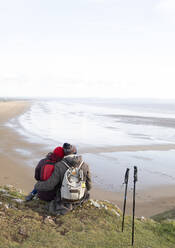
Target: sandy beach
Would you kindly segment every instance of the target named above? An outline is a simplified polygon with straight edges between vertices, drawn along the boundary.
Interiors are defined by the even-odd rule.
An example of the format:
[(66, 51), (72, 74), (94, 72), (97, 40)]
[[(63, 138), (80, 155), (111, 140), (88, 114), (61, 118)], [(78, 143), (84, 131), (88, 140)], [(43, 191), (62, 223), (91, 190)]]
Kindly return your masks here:
[[(29, 108), (31, 103), (26, 101), (9, 101), (7, 102), (0, 102), (0, 135), (1, 139), (0, 152), (0, 162), (1, 166), (0, 181), (0, 185), (11, 184), (18, 188), (22, 189), (26, 194), (31, 191), (35, 182), (33, 176), (34, 172), (34, 168), (27, 166), (27, 159), (24, 154), (17, 153), (15, 149), (21, 149), (25, 148), (26, 150), (30, 151), (33, 157), (42, 157), (46, 154), (43, 150), (43, 146), (37, 143), (32, 143), (27, 141), (13, 129), (5, 125), (4, 124), (14, 117), (21, 114)], [(174, 189), (175, 185), (169, 185), (165, 186), (161, 185), (153, 188), (147, 188), (141, 191), (138, 191), (136, 195), (136, 212), (137, 216), (150, 216), (171, 209), (175, 207), (175, 193)], [(125, 146), (105, 148), (88, 148), (88, 150), (83, 148), (79, 150), (82, 153), (88, 152), (90, 153), (126, 151), (155, 150), (166, 150), (175, 149), (175, 145), (171, 144), (163, 145), (137, 146)], [(93, 188), (91, 194), (92, 198), (108, 200), (118, 205), (122, 210), (124, 187), (122, 192), (112, 192), (106, 191), (100, 188)], [(132, 192), (128, 192), (127, 213), (132, 214)]]

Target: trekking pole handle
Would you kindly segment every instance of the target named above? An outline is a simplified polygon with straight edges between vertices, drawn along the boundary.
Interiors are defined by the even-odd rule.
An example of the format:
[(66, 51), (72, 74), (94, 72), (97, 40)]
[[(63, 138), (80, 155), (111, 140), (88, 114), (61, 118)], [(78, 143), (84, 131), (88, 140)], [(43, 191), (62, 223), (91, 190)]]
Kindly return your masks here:
[(129, 173), (129, 168), (127, 168), (125, 174), (124, 184), (127, 184), (128, 183)]
[(138, 169), (137, 171), (137, 166), (134, 166), (134, 182), (138, 181), (137, 173)]

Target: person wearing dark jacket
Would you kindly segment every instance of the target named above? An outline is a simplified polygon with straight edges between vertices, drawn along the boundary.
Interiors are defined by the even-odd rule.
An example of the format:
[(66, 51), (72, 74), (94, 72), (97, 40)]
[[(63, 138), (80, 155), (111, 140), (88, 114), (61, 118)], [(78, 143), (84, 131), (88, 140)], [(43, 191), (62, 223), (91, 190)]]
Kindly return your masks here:
[[(61, 160), (64, 156), (64, 151), (63, 147), (56, 147), (53, 152), (48, 153), (46, 157), (43, 159), (41, 159), (35, 169), (35, 178), (38, 182), (39, 181), (47, 180), (43, 177), (45, 176), (49, 177), (52, 172), (51, 170), (49, 174), (50, 175), (44, 175), (47, 173), (44, 169), (44, 168), (46, 164), (50, 164), (54, 165), (57, 162)], [(38, 190), (38, 191), (34, 188), (32, 192), (27, 196), (26, 197), (26, 201), (28, 201), (32, 200), (35, 195), (38, 194), (38, 198), (45, 201), (50, 201), (54, 199), (56, 195), (57, 189), (57, 187), (55, 187), (55, 188), (49, 191), (42, 191)]]
[[(46, 181), (39, 181), (35, 184), (35, 188), (39, 191), (50, 191), (56, 188), (57, 188), (57, 193), (55, 198), (53, 202), (52, 200), (49, 205), (49, 212), (52, 214), (64, 214), (68, 211), (72, 209), (73, 205), (70, 203), (64, 203), (61, 199), (61, 188), (64, 175), (68, 168), (65, 164), (65, 163), (70, 167), (76, 167), (80, 165), (82, 161), (82, 156), (76, 154), (76, 147), (72, 146), (68, 148), (69, 149), (64, 148), (64, 153), (65, 155), (63, 159), (55, 164), (55, 168), (53, 173), (50, 178)], [(83, 200), (87, 199), (88, 195), (89, 197), (89, 192), (91, 188), (91, 177), (89, 169), (89, 166), (84, 162), (83, 161), (82, 167), (84, 178), (85, 178), (86, 192)]]

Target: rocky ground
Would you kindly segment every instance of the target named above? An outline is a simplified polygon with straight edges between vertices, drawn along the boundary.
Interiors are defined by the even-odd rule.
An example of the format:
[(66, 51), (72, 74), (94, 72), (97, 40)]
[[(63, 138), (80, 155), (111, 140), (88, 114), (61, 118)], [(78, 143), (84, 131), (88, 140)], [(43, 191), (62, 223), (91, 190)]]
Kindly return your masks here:
[[(124, 247), (126, 248), (131, 246), (131, 238), (132, 216), (126, 216), (125, 221), (125, 228), (123, 233), (121, 232), (122, 214), (119, 208), (107, 201), (99, 201), (91, 199), (82, 206), (63, 216), (49, 216), (47, 210), (47, 204), (37, 199), (35, 199), (30, 202), (24, 202), (25, 196), (21, 191), (9, 185), (0, 188), (0, 225), (1, 229), (0, 236), (0, 248), (43, 248), (47, 247), (58, 248), (99, 247), (99, 248), (108, 247)], [(143, 217), (135, 219), (135, 247), (142, 248), (173, 248), (175, 243), (175, 221), (169, 218), (162, 220), (159, 216), (159, 222), (152, 219), (147, 219)]]

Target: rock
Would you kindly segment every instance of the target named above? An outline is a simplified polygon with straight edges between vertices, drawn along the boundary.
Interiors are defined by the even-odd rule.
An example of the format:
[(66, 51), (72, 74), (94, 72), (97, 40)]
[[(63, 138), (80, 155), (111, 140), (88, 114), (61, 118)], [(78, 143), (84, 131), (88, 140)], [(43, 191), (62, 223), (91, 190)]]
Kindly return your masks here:
[(120, 215), (116, 210), (112, 209), (110, 210), (113, 211), (119, 218), (120, 216)]
[(9, 204), (6, 204), (3, 206), (7, 209), (9, 209)]
[(7, 193), (3, 193), (3, 197), (4, 196), (11, 198), (13, 198), (15, 197)]
[(7, 190), (0, 188), (0, 192), (3, 193), (7, 193)]
[(47, 224), (52, 224), (53, 225), (54, 224), (55, 226), (55, 223), (51, 217), (52, 216), (48, 216), (44, 219), (44, 223)]
[(107, 210), (109, 208), (104, 204), (102, 204), (99, 206)]
[(143, 222), (147, 220), (146, 219), (144, 216), (142, 216), (138, 218), (137, 219)]
[(10, 184), (4, 186), (9, 189), (14, 189), (14, 186), (12, 185), (8, 185)]
[(141, 216), (141, 221), (145, 221), (146, 220), (144, 216)]
[(100, 208), (101, 206), (99, 203), (91, 199), (90, 198), (91, 205), (95, 206), (96, 208)]
[(118, 209), (121, 209), (115, 204), (114, 206)]
[(114, 204), (108, 200), (104, 200), (104, 202), (109, 203), (109, 204), (114, 206), (116, 209), (120, 210), (120, 208), (115, 204)]
[(23, 203), (25, 201), (21, 199), (15, 199), (17, 198), (11, 200), (14, 201), (18, 203)]

